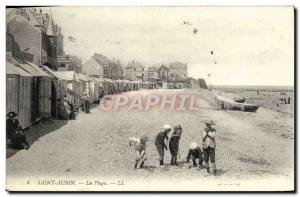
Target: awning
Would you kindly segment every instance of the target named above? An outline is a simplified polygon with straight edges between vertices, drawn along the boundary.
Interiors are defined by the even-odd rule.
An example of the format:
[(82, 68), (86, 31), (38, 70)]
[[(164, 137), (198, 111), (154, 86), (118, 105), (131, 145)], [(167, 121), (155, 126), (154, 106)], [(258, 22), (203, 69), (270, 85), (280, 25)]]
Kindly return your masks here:
[(74, 81), (74, 80), (78, 82), (82, 82), (79, 80), (79, 76), (73, 71), (56, 71), (54, 72), (57, 77), (58, 75), (58, 78), (66, 81)]
[(32, 76), (45, 77), (51, 77), (47, 74), (41, 69), (36, 65), (32, 63), (25, 61), (24, 62), (15, 58), (13, 58), (9, 61), (13, 64), (26, 72), (31, 74)]
[(18, 75), (23, 76), (30, 77), (34, 76), (24, 70), (18, 66), (16, 66), (12, 63), (8, 61), (6, 61), (6, 74)]
[(53, 78), (55, 79), (59, 79), (59, 77), (55, 74), (53, 70), (51, 70), (48, 66), (44, 65), (43, 64), (40, 68), (49, 75)]

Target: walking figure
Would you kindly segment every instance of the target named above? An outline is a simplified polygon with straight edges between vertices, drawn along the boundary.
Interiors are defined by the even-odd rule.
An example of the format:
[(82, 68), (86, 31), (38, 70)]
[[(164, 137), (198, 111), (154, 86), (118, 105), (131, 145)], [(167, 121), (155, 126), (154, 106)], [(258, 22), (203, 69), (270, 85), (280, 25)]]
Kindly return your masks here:
[(166, 141), (168, 141), (168, 134), (171, 130), (171, 126), (169, 125), (164, 125), (163, 127), (163, 131), (158, 133), (155, 140), (155, 145), (157, 149), (159, 156), (159, 164), (162, 165), (164, 164), (164, 150), (168, 150), (168, 148), (165, 142)]

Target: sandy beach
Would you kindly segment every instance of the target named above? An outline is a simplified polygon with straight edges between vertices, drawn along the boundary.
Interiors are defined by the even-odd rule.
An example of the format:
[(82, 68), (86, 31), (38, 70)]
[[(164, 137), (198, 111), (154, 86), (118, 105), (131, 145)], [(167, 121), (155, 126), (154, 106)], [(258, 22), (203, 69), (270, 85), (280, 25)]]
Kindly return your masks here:
[[(9, 148), (6, 168), (7, 176), (7, 189), (13, 188), (16, 180), (28, 180), (34, 176), (33, 180), (49, 177), (79, 178), (88, 177), (124, 180), (128, 184), (119, 190), (134, 190), (130, 182), (135, 179), (147, 190), (178, 190), (191, 180), (202, 182), (197, 190), (207, 190), (211, 187), (204, 187), (203, 182), (218, 184), (223, 184), (229, 180), (242, 184), (234, 188), (222, 185), (214, 190), (244, 190), (251, 187), (245, 183), (250, 180), (256, 180), (258, 184), (265, 183), (265, 190), (271, 189), (274, 185), (269, 185), (274, 179), (284, 183), (273, 189), (277, 190), (292, 189), (294, 173), (294, 124), (293, 114), (279, 112), (261, 106), (256, 113), (236, 111), (218, 110), (213, 103), (213, 91), (193, 89), (189, 90), (139, 90), (139, 94), (147, 95), (156, 93), (169, 94), (192, 94), (197, 95), (197, 103), (200, 107), (199, 111), (174, 112), (170, 111), (150, 111), (146, 112), (128, 111), (114, 112), (116, 111), (103, 112), (98, 105), (90, 114), (80, 113), (76, 120), (65, 122), (57, 120), (36, 127), (27, 131), (28, 137), (37, 141), (29, 140), (32, 144), (30, 149), (13, 152)], [(185, 163), (189, 145), (193, 141), (200, 143), (202, 132), (206, 121), (211, 119), (216, 122), (217, 135), (216, 139), (217, 143), (216, 153), (217, 173), (216, 177), (207, 174), (206, 170), (199, 170), (190, 167), (192, 163)], [(173, 126), (181, 124), (184, 132), (180, 141), (179, 166), (166, 165), (162, 168), (158, 164), (158, 155), (154, 143), (155, 136), (161, 129), (162, 125), (167, 123)], [(138, 137), (144, 134), (149, 135), (147, 150), (148, 159), (144, 169), (134, 170), (134, 150), (128, 146), (128, 138), (133, 137)], [(151, 180), (170, 180), (171, 186), (167, 183), (156, 187), (150, 186)], [(92, 190), (109, 190), (109, 187), (93, 187)], [(168, 164), (171, 156), (167, 150), (165, 160)], [(33, 136), (38, 132), (43, 132), (41, 136)], [(82, 186), (81, 190), (87, 190), (88, 186)], [(129, 92), (124, 94), (135, 94), (135, 92)], [(19, 182), (19, 189), (23, 184)], [(36, 190), (40, 187), (32, 187)], [(73, 188), (78, 190), (78, 186)]]

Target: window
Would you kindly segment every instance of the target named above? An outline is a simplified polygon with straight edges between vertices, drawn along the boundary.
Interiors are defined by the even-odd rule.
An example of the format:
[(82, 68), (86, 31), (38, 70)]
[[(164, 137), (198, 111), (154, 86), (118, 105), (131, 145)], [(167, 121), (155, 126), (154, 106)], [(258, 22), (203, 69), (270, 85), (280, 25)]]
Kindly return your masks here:
[(104, 73), (106, 76), (107, 72), (107, 67), (104, 67)]

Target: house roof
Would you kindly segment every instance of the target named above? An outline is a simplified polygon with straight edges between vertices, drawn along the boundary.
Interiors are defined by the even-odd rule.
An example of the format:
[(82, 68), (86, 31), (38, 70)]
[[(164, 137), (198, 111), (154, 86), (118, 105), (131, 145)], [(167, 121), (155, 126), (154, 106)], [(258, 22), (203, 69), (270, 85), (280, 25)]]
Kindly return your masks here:
[(78, 75), (78, 79), (84, 81), (94, 81), (96, 80), (84, 74), (80, 73), (76, 74)]
[(40, 13), (37, 11), (33, 11), (33, 8), (11, 8), (13, 9), (8, 9), (6, 13), (7, 19), (7, 23), (16, 18), (16, 19), (20, 20), (20, 18), (21, 18), (25, 19), (22, 21), (25, 21), (34, 27), (44, 32), (49, 36), (57, 36), (58, 34), (58, 29), (53, 20), (52, 16), (47, 13)]
[(99, 63), (99, 64), (103, 65), (107, 65), (112, 62), (110, 61), (112, 60), (110, 60), (106, 57), (100, 54), (95, 54), (91, 57)]
[(95, 77), (89, 76), (89, 78), (93, 79), (95, 81), (100, 82), (104, 82), (104, 79), (102, 78)]
[(158, 69), (159, 71), (163, 69), (169, 71), (169, 68), (164, 65), (161, 65)]
[(149, 67), (148, 66), (148, 71), (153, 71), (153, 72), (158, 70), (157, 67), (153, 66)]
[(143, 66), (140, 62), (132, 61), (130, 62), (129, 62), (125, 68), (125, 69), (134, 67), (135, 68), (140, 67), (144, 68), (146, 66)]
[(55, 32), (54, 27), (54, 23), (52, 17), (53, 16), (49, 16), (48, 22), (46, 28), (46, 34), (49, 36), (55, 36), (56, 35)]
[(181, 63), (183, 62), (175, 61), (177, 62), (173, 62), (169, 64), (169, 68), (172, 69), (186, 69), (187, 68), (187, 64)]

